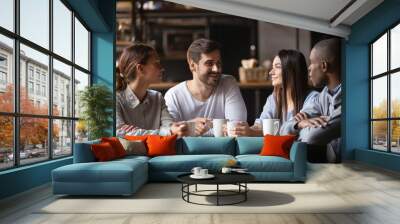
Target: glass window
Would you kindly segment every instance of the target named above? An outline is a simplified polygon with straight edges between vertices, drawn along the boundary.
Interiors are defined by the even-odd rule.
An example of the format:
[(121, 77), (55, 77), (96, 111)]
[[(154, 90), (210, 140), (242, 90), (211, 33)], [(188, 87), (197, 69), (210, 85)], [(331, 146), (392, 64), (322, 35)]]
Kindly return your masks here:
[(53, 157), (57, 157), (71, 155), (72, 153), (72, 121), (70, 120), (62, 120), (56, 119), (58, 120), (53, 120)]
[(391, 151), (396, 153), (400, 153), (400, 120), (395, 120), (391, 121)]
[(36, 1), (28, 0), (20, 0), (20, 32), (22, 36), (39, 45), (47, 49), (48, 49), (49, 45), (49, 0), (34, 0)]
[(86, 124), (85, 120), (77, 120), (79, 121), (75, 121), (75, 142), (83, 142), (88, 140), (88, 133), (87, 122)]
[(75, 72), (75, 113), (75, 117), (79, 117), (81, 113), (80, 100), (80, 96), (81, 92), (85, 89), (85, 87), (89, 86), (89, 75), (80, 71), (81, 70), (76, 69)]
[(13, 132), (14, 128), (13, 121), (13, 117), (9, 116), (1, 116), (0, 114), (0, 122), (1, 126), (0, 131), (0, 170), (3, 169), (8, 168), (13, 166), (14, 162), (14, 156), (13, 147), (14, 149), (13, 140), (14, 136)]
[[(13, 58), (13, 40), (4, 36), (0, 34), (0, 74), (1, 78), (0, 83), (0, 112), (14, 112), (14, 84), (13, 80), (14, 80), (13, 76), (14, 76), (13, 70), (8, 58)], [(0, 11), (1, 14), (1, 8)]]
[(53, 39), (54, 37), (53, 44), (53, 48), (54, 52), (67, 59), (71, 61), (72, 31), (72, 12), (59, 0), (53, 0)]
[(384, 151), (387, 151), (388, 147), (387, 146), (387, 132), (387, 121), (374, 121), (373, 123), (372, 121), (373, 143), (373, 149)]
[(34, 86), (33, 82), (29, 81), (31, 82), (28, 82), (28, 90), (29, 94), (34, 94)]
[(391, 69), (395, 69), (400, 67), (400, 24), (391, 30), (391, 39), (390, 37), (391, 43), (390, 55), (391, 59)]
[[(0, 170), (6, 169), (48, 160), (51, 156), (55, 158), (72, 155), (74, 141), (78, 135), (73, 136), (75, 124), (80, 113), (79, 102), (79, 93), (90, 84), (90, 33), (79, 20), (67, 1), (61, 0), (0, 0), (0, 112), (4, 113), (0, 115)], [(79, 139), (87, 139), (85, 125), (80, 128)], [(15, 74), (15, 56), (19, 58), (19, 74)], [(19, 3), (19, 12), (20, 18), (16, 18), (14, 3)], [(15, 76), (19, 81), (19, 93), (15, 95)], [(14, 42), (19, 42), (19, 50), (15, 55)], [(15, 121), (19, 121), (19, 127), (13, 127)], [(53, 57), (54, 54), (64, 59), (58, 60)], [(76, 77), (73, 81), (72, 74), (76, 70)], [(14, 128), (18, 128), (18, 133), (13, 133)], [(50, 89), (50, 77), (52, 81), (52, 89)], [(53, 107), (50, 115), (49, 105)], [(50, 10), (52, 10), (52, 16), (50, 19)], [(19, 108), (18, 113), (13, 108)], [(49, 43), (53, 43), (52, 50)], [(77, 107), (73, 103), (75, 98)], [(76, 47), (71, 46), (73, 41)], [(53, 105), (49, 104), (52, 98)], [(19, 30), (18, 35), (14, 30)], [(18, 100), (13, 96), (18, 95)], [(14, 21), (20, 22), (14, 25)], [(15, 141), (19, 145), (13, 145)], [(20, 160), (13, 158), (18, 156)], [(49, 27), (50, 23), (54, 27)], [(48, 133), (51, 128), (52, 132)]]
[(372, 64), (373, 76), (380, 74), (387, 71), (387, 34), (384, 34), (383, 36), (379, 38), (376, 42), (373, 43), (372, 48), (373, 55), (372, 56)]
[(41, 118), (37, 118), (21, 117), (20, 120), (20, 153), (19, 151), (20, 158), (20, 164), (25, 164), (34, 163), (40, 161), (49, 159), (48, 146), (48, 119)]
[(400, 72), (396, 73), (391, 75), (391, 116), (393, 118), (400, 118), (400, 92), (398, 88), (400, 87)]
[[(370, 77), (371, 87), (370, 91), (371, 95), (371, 141), (371, 145), (372, 149), (394, 153), (400, 153), (400, 92), (397, 87), (400, 86), (400, 72), (397, 70), (400, 65), (400, 25), (398, 25), (388, 31), (370, 45), (371, 55), (371, 64), (372, 68)], [(386, 44), (390, 40), (390, 45)], [(389, 61), (390, 68), (388, 65)]]
[(373, 118), (387, 118), (387, 77), (386, 76), (373, 80), (373, 93), (372, 98), (373, 104), (372, 112), (373, 110)]
[[(70, 83), (72, 83), (72, 77), (71, 73), (72, 71), (71, 66), (65, 64), (55, 59), (53, 61), (53, 68), (54, 66), (53, 73), (54, 80), (53, 87), (55, 93), (57, 93), (53, 95), (53, 102), (54, 102), (58, 103), (58, 105), (53, 105), (53, 114), (55, 115), (68, 116), (68, 117), (72, 116), (72, 93), (71, 89), (67, 88), (64, 87), (66, 86), (70, 86)], [(60, 105), (58, 99), (58, 94), (59, 96), (58, 90), (60, 90), (60, 94), (63, 96), (68, 96), (67, 97), (68, 101), (64, 104)], [(60, 108), (60, 107), (64, 106), (66, 107), (65, 113), (61, 113)], [(64, 101), (63, 97), (61, 99), (63, 103)]]
[(79, 65), (84, 68), (89, 70), (89, 33), (79, 20), (75, 17), (75, 63)]
[(13, 24), (14, 18), (14, 0), (1, 0), (0, 15), (0, 26), (11, 31), (14, 31), (14, 22)]
[[(48, 74), (48, 60), (49, 62), (48, 56), (33, 49), (22, 44), (21, 45), (21, 55), (25, 55), (21, 59), (20, 63), (21, 69), (20, 78), (21, 82), (20, 93), (20, 105), (21, 113), (28, 114), (33, 114), (48, 115), (48, 97), (43, 96), (43, 92), (42, 92), (40, 84), (39, 85), (41, 74), (40, 70)], [(37, 79), (39, 79), (36, 85), (35, 95), (31, 96), (28, 92), (25, 85), (26, 75), (25, 69), (27, 60), (36, 70), (37, 74)], [(29, 100), (34, 98), (37, 99), (38, 96), (43, 102), (39, 105), (32, 105)], [(44, 84), (48, 85), (47, 80)]]

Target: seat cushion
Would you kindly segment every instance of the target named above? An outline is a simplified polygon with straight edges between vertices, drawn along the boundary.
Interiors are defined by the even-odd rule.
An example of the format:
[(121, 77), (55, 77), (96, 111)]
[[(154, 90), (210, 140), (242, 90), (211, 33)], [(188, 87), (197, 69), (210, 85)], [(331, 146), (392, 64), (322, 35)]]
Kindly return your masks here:
[(249, 172), (293, 172), (293, 165), (292, 161), (281, 157), (273, 156), (248, 155), (239, 155), (235, 157), (238, 161), (241, 168), (247, 168)]
[(226, 164), (228, 160), (235, 159), (232, 155), (205, 154), (207, 155), (185, 155), (163, 156), (155, 157), (149, 160), (149, 168), (150, 172), (155, 172), (159, 171), (166, 172), (190, 172), (193, 167), (202, 167), (208, 169), (212, 172), (218, 171)]
[(122, 159), (113, 161), (103, 162), (79, 163), (67, 165), (56, 169), (52, 171), (53, 177), (53, 181), (66, 182), (131, 182), (133, 176), (137, 173), (143, 172), (142, 174), (148, 176), (144, 172), (148, 172), (147, 171), (147, 164), (144, 160), (136, 159)]

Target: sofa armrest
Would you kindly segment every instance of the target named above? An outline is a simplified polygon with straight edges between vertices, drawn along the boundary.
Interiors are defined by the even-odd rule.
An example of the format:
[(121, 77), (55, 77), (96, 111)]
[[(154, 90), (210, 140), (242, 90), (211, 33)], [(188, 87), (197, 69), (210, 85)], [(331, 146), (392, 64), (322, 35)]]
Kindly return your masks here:
[(95, 141), (91, 141), (79, 143), (75, 143), (74, 146), (73, 159), (73, 163), (78, 163), (95, 162), (96, 160), (91, 150), (91, 145), (100, 143), (100, 140), (93, 140)]
[(298, 141), (294, 142), (291, 148), (290, 155), (290, 159), (293, 163), (294, 169), (293, 173), (293, 177), (295, 181), (305, 181), (306, 179), (307, 165), (307, 144), (303, 142), (299, 142)]

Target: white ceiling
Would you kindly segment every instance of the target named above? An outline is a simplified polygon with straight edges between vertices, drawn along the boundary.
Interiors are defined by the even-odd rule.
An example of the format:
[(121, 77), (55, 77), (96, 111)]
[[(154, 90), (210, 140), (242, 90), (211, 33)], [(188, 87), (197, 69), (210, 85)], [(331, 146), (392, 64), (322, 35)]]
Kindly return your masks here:
[[(293, 0), (168, 0), (168, 1), (219, 12), (278, 24), (329, 34), (347, 38), (351, 31), (350, 26), (382, 2), (383, 0)], [(351, 3), (350, 7), (338, 14), (345, 6)]]

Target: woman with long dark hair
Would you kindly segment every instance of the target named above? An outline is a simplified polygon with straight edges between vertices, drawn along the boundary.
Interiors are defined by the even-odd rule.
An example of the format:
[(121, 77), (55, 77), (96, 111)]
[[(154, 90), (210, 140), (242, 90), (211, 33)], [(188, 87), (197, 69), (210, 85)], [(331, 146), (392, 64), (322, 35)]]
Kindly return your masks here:
[(173, 123), (170, 115), (165, 104), (164, 98), (160, 92), (148, 89), (150, 85), (161, 81), (163, 71), (158, 54), (152, 47), (141, 43), (137, 43), (124, 49), (119, 59), (116, 77), (117, 85), (116, 87), (117, 91), (116, 113), (117, 133), (118, 136), (130, 135), (145, 135), (150, 134), (167, 135), (176, 134), (179, 136), (185, 135), (186, 126), (185, 122)]
[(239, 136), (262, 136), (262, 119), (280, 119), (280, 134), (297, 134), (297, 130), (290, 124), (285, 122), (294, 117), (305, 105), (314, 103), (317, 98), (319, 93), (312, 90), (308, 84), (308, 71), (305, 57), (301, 52), (294, 50), (281, 50), (273, 61), (272, 69), (270, 73), (274, 89), (272, 94), (268, 97), (263, 109), (261, 116), (257, 119), (252, 127), (249, 127), (247, 123), (243, 123), (234, 129), (233, 134)]

